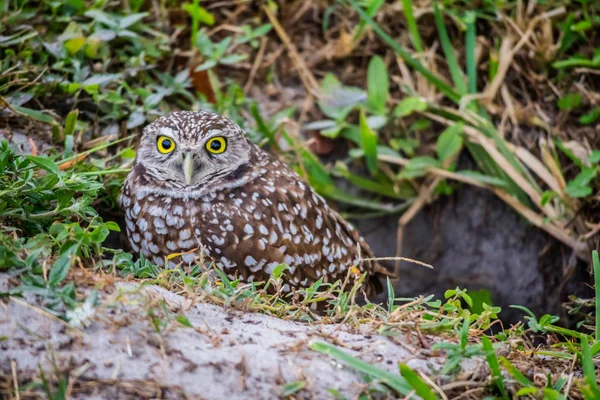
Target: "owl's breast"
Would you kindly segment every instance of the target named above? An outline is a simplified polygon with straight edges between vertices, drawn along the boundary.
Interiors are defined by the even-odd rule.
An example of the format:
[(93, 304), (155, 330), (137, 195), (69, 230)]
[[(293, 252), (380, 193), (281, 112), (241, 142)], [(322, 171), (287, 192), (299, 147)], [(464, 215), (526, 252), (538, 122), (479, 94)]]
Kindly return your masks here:
[(197, 227), (196, 218), (198, 214), (196, 202), (185, 199), (140, 192), (133, 194), (126, 186), (121, 197), (121, 202), (125, 210), (126, 229), (132, 249), (159, 266), (165, 266), (165, 261), (168, 257), (171, 268), (182, 259), (186, 262), (192, 262), (199, 253), (202, 246), (201, 233)]

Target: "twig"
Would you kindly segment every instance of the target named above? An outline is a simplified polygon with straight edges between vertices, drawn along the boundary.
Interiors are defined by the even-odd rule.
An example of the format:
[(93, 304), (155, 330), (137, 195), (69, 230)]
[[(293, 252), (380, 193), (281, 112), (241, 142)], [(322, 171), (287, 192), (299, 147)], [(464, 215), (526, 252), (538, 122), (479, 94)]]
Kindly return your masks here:
[(291, 59), (298, 72), (300, 77), (309, 93), (311, 93), (317, 97), (319, 97), (319, 85), (312, 73), (306, 66), (302, 58), (297, 51), (294, 45), (285, 31), (271, 10), (268, 5), (262, 7), (278, 35), (288, 50)]
[(11, 360), (11, 367), (13, 379), (15, 395), (15, 400), (20, 400), (19, 386), (18, 382), (17, 371), (16, 367), (17, 367), (15, 360)]
[(260, 47), (254, 62), (252, 66), (249, 74), (248, 79), (244, 87), (244, 93), (248, 94), (247, 93), (251, 87), (255, 77), (256, 73), (262, 62), (264, 56), (264, 52), (266, 47), (267, 39), (266, 37), (262, 37)]

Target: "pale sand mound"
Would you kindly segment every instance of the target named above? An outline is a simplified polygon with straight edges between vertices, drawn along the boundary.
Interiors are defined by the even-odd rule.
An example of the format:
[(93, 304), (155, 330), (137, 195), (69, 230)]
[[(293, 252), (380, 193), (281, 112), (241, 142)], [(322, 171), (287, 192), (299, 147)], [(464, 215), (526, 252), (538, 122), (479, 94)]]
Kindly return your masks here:
[[(248, 313), (209, 304), (190, 305), (186, 299), (156, 286), (150, 286), (140, 290), (136, 284), (123, 284), (111, 294), (101, 294), (101, 304), (91, 325), (82, 331), (71, 328), (62, 321), (26, 306), (35, 303), (30, 299), (11, 299), (1, 304), (0, 337), (6, 337), (0, 344), (0, 378), (4, 391), (14, 386), (11, 360), (21, 386), (33, 380), (40, 381), (39, 362), (47, 378), (68, 377), (71, 398), (104, 398), (108, 399), (141, 398), (271, 399), (281, 397), (283, 385), (293, 381), (305, 381), (305, 388), (295, 395), (299, 398), (332, 398), (328, 388), (336, 389), (349, 399), (355, 398), (366, 387), (364, 377), (327, 356), (312, 350), (307, 346), (313, 341), (327, 342), (382, 369), (398, 374), (397, 362), (406, 362), (413, 368), (430, 374), (441, 367), (444, 359), (432, 356), (430, 351), (416, 352), (416, 336), (387, 337), (370, 334), (367, 325), (360, 329), (364, 334), (342, 324), (306, 324), (288, 321), (257, 313)], [(473, 360), (462, 366), (474, 372), (484, 367), (484, 360)], [(194, 328), (188, 328), (175, 321), (177, 315), (185, 315)], [(168, 320), (161, 310), (161, 299), (169, 310)], [(156, 316), (155, 323), (162, 326), (159, 333), (152, 322), (151, 313)], [(6, 275), (0, 277), (4, 282), (0, 287), (6, 287)]]

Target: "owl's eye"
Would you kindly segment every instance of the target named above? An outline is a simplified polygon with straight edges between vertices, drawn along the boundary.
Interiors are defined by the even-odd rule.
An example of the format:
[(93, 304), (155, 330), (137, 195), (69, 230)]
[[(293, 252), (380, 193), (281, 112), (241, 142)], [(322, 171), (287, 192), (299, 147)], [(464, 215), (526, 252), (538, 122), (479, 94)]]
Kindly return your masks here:
[(171, 152), (175, 149), (175, 145), (174, 141), (170, 138), (165, 136), (160, 136), (157, 141), (157, 147), (160, 153), (165, 154), (167, 154)]
[(214, 137), (207, 141), (206, 145), (206, 149), (211, 153), (215, 154), (219, 154), (223, 153), (226, 149), (227, 145), (226, 139), (223, 137)]

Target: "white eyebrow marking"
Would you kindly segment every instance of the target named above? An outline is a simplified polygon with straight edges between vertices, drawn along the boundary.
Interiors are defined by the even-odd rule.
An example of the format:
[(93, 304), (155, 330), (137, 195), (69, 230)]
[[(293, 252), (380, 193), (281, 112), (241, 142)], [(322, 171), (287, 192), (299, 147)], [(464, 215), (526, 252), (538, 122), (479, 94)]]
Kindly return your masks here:
[(163, 135), (172, 138), (175, 136), (175, 132), (170, 128), (165, 126), (161, 127), (160, 127), (158, 131), (159, 135)]
[(207, 137), (213, 137), (214, 135), (218, 135), (223, 133), (224, 132), (220, 129), (210, 129), (206, 134)]

